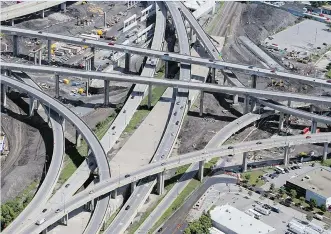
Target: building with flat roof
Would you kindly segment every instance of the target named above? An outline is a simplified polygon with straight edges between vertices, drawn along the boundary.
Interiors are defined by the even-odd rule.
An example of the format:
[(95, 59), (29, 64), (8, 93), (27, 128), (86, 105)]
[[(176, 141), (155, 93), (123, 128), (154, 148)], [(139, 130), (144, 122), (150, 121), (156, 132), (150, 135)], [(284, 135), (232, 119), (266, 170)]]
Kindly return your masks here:
[(306, 173), (300, 175), (290, 180), (286, 181), (286, 187), (296, 190), (299, 197), (304, 196), (308, 202), (312, 199), (316, 199), (318, 205), (326, 205), (328, 209), (331, 204), (331, 170), (323, 167), (317, 167)]
[(213, 226), (219, 230), (225, 233), (230, 234), (243, 234), (254, 233), (265, 234), (271, 232), (275, 230), (274, 228), (256, 219), (237, 209), (229, 205), (225, 205), (221, 206), (217, 206), (212, 210), (210, 212), (211, 217)]

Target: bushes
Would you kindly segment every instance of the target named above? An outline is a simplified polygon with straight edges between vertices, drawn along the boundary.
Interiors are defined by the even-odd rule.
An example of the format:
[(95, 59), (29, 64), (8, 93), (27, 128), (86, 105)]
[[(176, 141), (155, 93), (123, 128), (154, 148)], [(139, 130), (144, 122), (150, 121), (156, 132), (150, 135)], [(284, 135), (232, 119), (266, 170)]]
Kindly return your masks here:
[(203, 214), (199, 219), (199, 220), (194, 221), (189, 224), (188, 229), (187, 227), (184, 231), (185, 234), (206, 234), (210, 233), (208, 229), (212, 227), (212, 222), (209, 213), (205, 214)]

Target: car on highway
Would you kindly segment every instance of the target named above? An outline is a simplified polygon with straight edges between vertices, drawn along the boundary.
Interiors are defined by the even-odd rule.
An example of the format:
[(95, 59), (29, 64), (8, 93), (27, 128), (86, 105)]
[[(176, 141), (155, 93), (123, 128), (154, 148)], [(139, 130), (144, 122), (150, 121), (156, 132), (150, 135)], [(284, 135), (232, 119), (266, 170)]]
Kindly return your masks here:
[(176, 125), (180, 124), (179, 123), (179, 121), (176, 121)]
[(126, 110), (123, 110), (123, 113), (126, 113)]
[(46, 219), (44, 218), (41, 219), (36, 222), (36, 225), (40, 225), (46, 221)]
[(253, 66), (250, 66), (247, 68), (252, 69), (253, 69)]
[(276, 69), (272, 69), (271, 72), (274, 73), (276, 72)]
[(42, 213), (44, 213), (48, 210), (46, 209), (44, 209), (43, 208)]
[(163, 159), (165, 155), (163, 154), (161, 157), (161, 159)]
[(262, 144), (262, 143), (263, 142), (259, 141), (256, 143), (257, 145)]
[(306, 136), (306, 139), (310, 139), (312, 137), (310, 136)]
[(84, 38), (81, 40), (84, 42), (86, 42), (86, 39)]
[(158, 229), (158, 232), (162, 232), (163, 228), (162, 227)]
[(126, 174), (125, 177), (126, 178), (130, 177), (130, 174)]
[(179, 105), (180, 103), (180, 101), (177, 101), (176, 104)]
[(176, 113), (175, 111), (174, 116), (177, 116), (177, 112)]
[(114, 126), (113, 125), (112, 130), (114, 130), (116, 126)]
[(229, 154), (228, 157), (233, 157), (234, 155), (233, 154)]
[(130, 209), (130, 205), (127, 205), (125, 209), (125, 210), (129, 210)]
[(233, 146), (229, 146), (228, 149), (234, 149), (234, 147)]
[(69, 187), (70, 184), (66, 184), (65, 187), (65, 188)]
[(42, 31), (37, 32), (40, 34), (42, 34)]
[(60, 209), (58, 209), (54, 212), (57, 213), (58, 213), (62, 210)]
[(330, 83), (331, 83), (331, 80), (328, 80), (325, 82)]
[(167, 163), (162, 163), (161, 166), (163, 166)]
[(112, 46), (116, 45), (112, 42), (109, 42), (108, 45)]

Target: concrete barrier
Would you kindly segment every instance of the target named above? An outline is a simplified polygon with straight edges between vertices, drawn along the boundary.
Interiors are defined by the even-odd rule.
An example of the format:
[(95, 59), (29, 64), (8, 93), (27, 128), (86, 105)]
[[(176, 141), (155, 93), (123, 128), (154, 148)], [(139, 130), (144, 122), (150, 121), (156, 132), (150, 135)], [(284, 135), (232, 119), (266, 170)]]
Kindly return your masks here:
[(156, 13), (155, 6), (155, 4), (153, 4), (149, 6), (148, 7), (141, 11), (141, 22), (145, 21), (148, 18)]
[(137, 16), (138, 15), (134, 14), (123, 22), (124, 23), (123, 32), (125, 32), (136, 26), (137, 26), (137, 22), (136, 18)]

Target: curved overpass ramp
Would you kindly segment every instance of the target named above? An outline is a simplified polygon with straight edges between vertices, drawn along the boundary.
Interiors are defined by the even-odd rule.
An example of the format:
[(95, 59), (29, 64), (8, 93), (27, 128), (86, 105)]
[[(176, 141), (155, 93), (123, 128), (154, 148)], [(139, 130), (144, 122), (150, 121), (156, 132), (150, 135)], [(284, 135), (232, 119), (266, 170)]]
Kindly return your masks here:
[(66, 1), (35, 1), (37, 2), (31, 1), (27, 1), (19, 4), (12, 5), (1, 9), (1, 14), (0, 21), (5, 21), (17, 18), (41, 11), (50, 8), (54, 6), (59, 5)]
[[(84, 191), (74, 196), (71, 200), (66, 203), (66, 208), (67, 212), (75, 209), (81, 206), (91, 200), (117, 188), (133, 182), (133, 181), (138, 180), (157, 173), (184, 165), (192, 163), (212, 159), (210, 158), (226, 156), (230, 154), (241, 154), (245, 152), (262, 150), (266, 149), (306, 144), (331, 142), (331, 133), (321, 133), (319, 134), (310, 135), (312, 138), (306, 138), (306, 135), (281, 137), (274, 138), (255, 141), (244, 142), (232, 145), (234, 149), (228, 149), (228, 146), (221, 146), (220, 148), (197, 151), (183, 155), (179, 158), (172, 158), (147, 165), (136, 171), (132, 172), (130, 177), (126, 178), (122, 176), (118, 178), (113, 178), (104, 182), (99, 183), (93, 188), (94, 194), (89, 194), (90, 191)], [(46, 212), (43, 217), (46, 217), (46, 222), (40, 226), (32, 225), (27, 228), (23, 233), (32, 233), (41, 231), (49, 225), (55, 222), (63, 216), (63, 213)], [(57, 207), (62, 209), (65, 207), (61, 206)], [(257, 142), (261, 142), (261, 144), (257, 144)]]
[[(20, 214), (2, 233), (15, 233), (19, 231), (17, 230), (23, 226), (20, 225), (36, 212), (41, 212), (45, 204), (51, 195), (54, 188), (59, 177), (61, 170), (64, 157), (64, 132), (62, 126), (62, 117), (56, 113), (51, 111), (50, 116), (50, 120), (52, 128), (53, 134), (54, 143), (52, 159), (47, 172), (42, 184), (34, 196), (32, 200), (24, 210)], [(24, 73), (15, 73), (17, 72), (11, 74), (25, 83), (35, 88), (40, 90), (39, 86)], [(44, 105), (43, 107), (46, 113), (48, 113), (48, 108)]]

